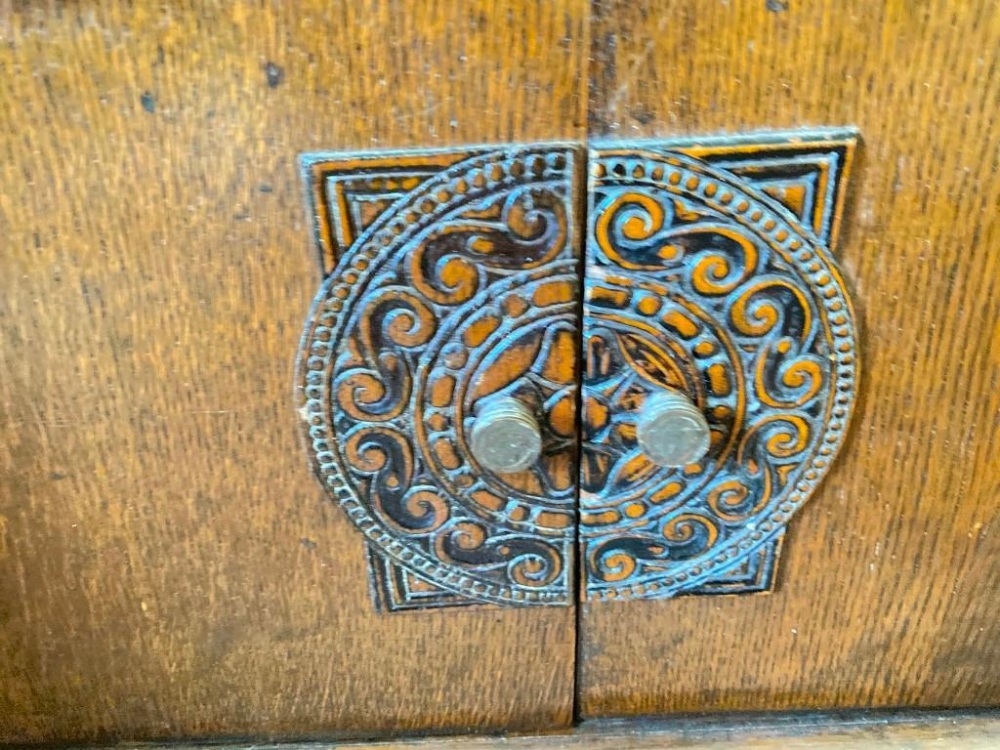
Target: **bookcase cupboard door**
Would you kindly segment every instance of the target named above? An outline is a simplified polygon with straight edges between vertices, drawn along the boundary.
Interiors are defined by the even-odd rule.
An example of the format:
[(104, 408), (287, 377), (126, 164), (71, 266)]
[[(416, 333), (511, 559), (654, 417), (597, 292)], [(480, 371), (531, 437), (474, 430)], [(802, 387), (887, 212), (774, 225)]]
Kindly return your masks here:
[(441, 2), (413, 13), (401, 3), (365, 2), (154, 4), (85, 1), (65, 6), (22, 3), (0, 7), (0, 117), (6, 125), (0, 136), (0, 525), (0, 743), (248, 737), (373, 736), (395, 733), (552, 729), (569, 726), (572, 716), (575, 631), (573, 606), (504, 607), (490, 604), (389, 613), (375, 609), (368, 591), (368, 546), (311, 473), (293, 389), (295, 356), (311, 302), (322, 280), (297, 157), (302, 153), (584, 139), (586, 3)]
[(614, 141), (686, 139), (693, 149), (708, 136), (845, 124), (861, 135), (839, 233), (831, 251), (854, 303), (861, 366), (854, 417), (841, 451), (812, 497), (788, 526), (767, 592), (685, 594), (679, 586), (668, 597), (586, 601), (580, 615), (579, 707), (584, 718), (683, 712), (886, 706), (996, 705), (1000, 700), (1000, 555), (997, 508), (1000, 394), (1000, 221), (1000, 179), (996, 171), (1000, 102), (1000, 25), (994, 2), (950, 2), (908, 4), (821, 1), (688, 3), (665, 0), (639, 4), (615, 0), (593, 4), (589, 136)]

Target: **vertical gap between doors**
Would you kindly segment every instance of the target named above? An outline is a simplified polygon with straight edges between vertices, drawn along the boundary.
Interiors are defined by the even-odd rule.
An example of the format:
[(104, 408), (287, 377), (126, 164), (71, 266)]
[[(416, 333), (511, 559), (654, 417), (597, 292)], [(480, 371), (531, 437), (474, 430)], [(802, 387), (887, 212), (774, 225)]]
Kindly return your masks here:
[(580, 531), (580, 511), (583, 449), (583, 378), (585, 370), (584, 307), (585, 293), (588, 226), (589, 151), (585, 140), (577, 150), (582, 167), (579, 171), (575, 189), (577, 224), (580, 233), (576, 241), (579, 254), (579, 281), (577, 305), (578, 341), (575, 372), (576, 392), (576, 490), (575, 505), (577, 522), (574, 531), (574, 634), (572, 720), (574, 725), (578, 725), (582, 719), (580, 696), (582, 681), (583, 629), (583, 609), (586, 598), (584, 578), (584, 564)]

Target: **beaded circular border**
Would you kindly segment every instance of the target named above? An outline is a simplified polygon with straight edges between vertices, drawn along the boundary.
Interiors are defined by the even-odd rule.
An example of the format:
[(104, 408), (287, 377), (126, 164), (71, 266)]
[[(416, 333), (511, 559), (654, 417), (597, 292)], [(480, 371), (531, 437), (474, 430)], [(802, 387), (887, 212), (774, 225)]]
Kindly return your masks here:
[(751, 528), (746, 528), (726, 540), (722, 550), (677, 565), (680, 570), (657, 581), (586, 584), (587, 597), (597, 599), (667, 597), (698, 585), (710, 576), (722, 575), (781, 533), (794, 513), (810, 498), (842, 446), (855, 401), (858, 373), (856, 329), (852, 307), (832, 258), (815, 235), (799, 223), (789, 211), (731, 175), (682, 154), (630, 149), (619, 151), (611, 149), (591, 153), (590, 194), (600, 184), (646, 185), (680, 197), (693, 198), (736, 222), (763, 241), (795, 270), (801, 279), (806, 282), (823, 312), (824, 329), (832, 358), (832, 374), (822, 436), (814, 442), (813, 454), (802, 462), (794, 485), (770, 504), (778, 507)]

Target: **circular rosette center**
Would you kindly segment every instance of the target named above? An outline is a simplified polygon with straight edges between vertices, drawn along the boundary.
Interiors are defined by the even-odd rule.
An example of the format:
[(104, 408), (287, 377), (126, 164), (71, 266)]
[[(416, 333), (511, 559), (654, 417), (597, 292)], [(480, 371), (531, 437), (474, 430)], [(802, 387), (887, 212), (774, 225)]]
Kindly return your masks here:
[[(611, 278), (594, 278), (588, 285), (588, 305), (584, 337), (584, 378), (581, 471), (581, 521), (586, 533), (607, 533), (648, 523), (650, 519), (678, 508), (698, 494), (721, 464), (728, 460), (745, 412), (741, 361), (725, 330), (714, 317), (664, 284), (646, 280), (637, 286)], [(711, 433), (709, 450), (703, 458), (680, 468), (661, 468), (642, 449), (637, 436), (637, 423), (659, 397), (672, 392), (684, 393), (705, 417)], [(600, 300), (628, 301), (628, 308), (601, 306)]]
[[(577, 343), (575, 277), (570, 273), (548, 274), (526, 272), (493, 286), (462, 315), (442, 326), (440, 349), (430, 346), (417, 403), (417, 430), (427, 463), (441, 485), (470, 511), (512, 529), (527, 529), (544, 535), (571, 538), (575, 519), (576, 390), (575, 379)], [(513, 398), (525, 406), (539, 423), (542, 449), (537, 460), (519, 472), (493, 473), (477, 461), (469, 443), (479, 406), (499, 397)]]

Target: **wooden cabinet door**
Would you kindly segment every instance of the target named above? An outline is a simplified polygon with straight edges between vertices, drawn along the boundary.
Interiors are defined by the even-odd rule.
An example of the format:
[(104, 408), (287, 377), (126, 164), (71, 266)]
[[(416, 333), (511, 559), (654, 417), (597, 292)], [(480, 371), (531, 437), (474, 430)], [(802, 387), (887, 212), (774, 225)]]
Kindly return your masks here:
[[(0, 743), (236, 737), (382, 736), (391, 733), (561, 729), (582, 718), (715, 710), (996, 704), (1000, 699), (997, 514), (1000, 393), (997, 132), (1000, 17), (989, 0), (910, 3), (604, 1), (365, 2), (163, 5), (84, 1), (67, 7), (25, 3), (0, 8), (0, 155)], [(326, 153), (438, 147), (481, 153), (467, 144), (568, 143), (582, 172), (585, 141), (675, 138), (835, 127), (826, 147), (852, 153), (851, 183), (833, 202), (842, 222), (832, 253), (854, 307), (861, 370), (853, 422), (836, 460), (769, 556), (770, 592), (737, 594), (722, 586), (692, 597), (680, 588), (621, 601), (572, 597), (572, 554), (554, 606), (400, 607), (433, 591), (412, 591), (378, 611), (366, 587), (389, 593), (407, 553), (334, 504), (309, 469), (327, 483), (328, 447), (311, 418), (310, 356), (326, 357), (333, 333), (319, 317), (353, 300), (349, 283), (337, 285), (329, 240), (317, 266), (314, 224), (300, 172), (320, 165), (309, 188), (338, 179), (344, 158)], [(363, 170), (366, 194), (344, 204), (362, 231), (402, 187), (377, 171)], [(365, 332), (344, 336), (342, 383), (361, 377)], [(438, 151), (408, 165), (414, 184), (452, 163)], [(568, 384), (524, 356), (523, 370), (554, 387)], [(565, 226), (584, 229), (582, 193), (569, 191), (577, 214)], [(415, 317), (390, 320), (401, 339), (412, 339)], [(559, 164), (538, 153), (517, 172)], [(562, 329), (542, 325), (533, 352)], [(444, 204), (455, 194), (442, 188), (423, 197)], [(504, 315), (517, 316), (523, 301), (502, 300)], [(535, 207), (521, 208), (530, 235)], [(576, 305), (559, 292), (546, 303)]]
[(295, 357), (308, 308), (321, 280), (297, 157), (304, 152), (564, 140), (583, 141), (585, 109), (585, 2), (450, 2), (425, 4), (346, 2), (161, 4), (85, 2), (66, 5), (19, 3), (0, 6), (0, 119), (0, 332), (0, 743), (196, 737), (349, 735), (567, 727), (572, 717), (575, 632), (573, 606), (448, 608), (389, 614), (376, 612), (368, 596), (364, 539), (326, 496), (309, 470), (293, 394)]
[(998, 149), (1000, 15), (994, 2), (886, 3), (761, 0), (757, 2), (603, 2), (593, 4), (590, 135), (621, 139), (693, 136), (827, 125), (855, 126), (862, 137), (835, 255), (853, 299), (860, 340), (861, 375), (853, 424), (843, 449), (809, 503), (794, 517), (785, 537), (774, 590), (765, 594), (678, 596), (657, 600), (589, 601), (582, 607), (579, 698), (582, 716), (854, 706), (948, 706), (1000, 703), (1000, 577), (996, 497), (1000, 482), (1000, 387), (1000, 248)]

